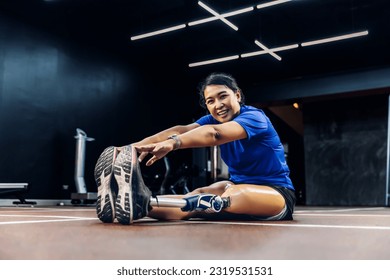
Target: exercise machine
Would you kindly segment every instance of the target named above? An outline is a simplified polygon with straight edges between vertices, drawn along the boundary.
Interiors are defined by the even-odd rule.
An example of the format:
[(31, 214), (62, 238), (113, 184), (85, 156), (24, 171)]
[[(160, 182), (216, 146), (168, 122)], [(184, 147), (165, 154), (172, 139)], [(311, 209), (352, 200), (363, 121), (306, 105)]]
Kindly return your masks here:
[(96, 202), (97, 198), (97, 192), (88, 192), (85, 182), (84, 176), (85, 164), (85, 160), (86, 142), (94, 141), (95, 139), (87, 136), (87, 134), (81, 129), (77, 128), (76, 131), (77, 134), (73, 137), (76, 139), (75, 165), (75, 170), (74, 177), (76, 189), (77, 192), (71, 194), (71, 204), (87, 204)]
[(20, 201), (14, 201), (13, 204), (18, 205), (31, 205), (31, 206), (36, 204), (36, 202), (32, 201), (26, 201), (23, 195), (25, 193), (29, 190), (29, 184), (27, 183), (0, 183), (0, 196), (6, 196), (11, 195), (16, 197)]

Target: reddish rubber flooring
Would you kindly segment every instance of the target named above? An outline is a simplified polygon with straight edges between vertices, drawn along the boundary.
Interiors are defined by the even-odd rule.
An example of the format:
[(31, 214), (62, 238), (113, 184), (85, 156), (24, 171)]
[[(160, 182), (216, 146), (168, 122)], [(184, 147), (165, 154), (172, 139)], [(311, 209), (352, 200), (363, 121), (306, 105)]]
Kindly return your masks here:
[(0, 207), (0, 260), (101, 260), (140, 259), (145, 260), (174, 259), (193, 260), (206, 259), (215, 260), (234, 259), (238, 260), (257, 259), (282, 260), (357, 260), (390, 260), (390, 208), (382, 207), (342, 207), (338, 208), (297, 206), (294, 221), (278, 222), (212, 221), (195, 220), (187, 221), (158, 221), (146, 218), (128, 226), (117, 224), (104, 224), (96, 218), (94, 207), (67, 206), (49, 207)]

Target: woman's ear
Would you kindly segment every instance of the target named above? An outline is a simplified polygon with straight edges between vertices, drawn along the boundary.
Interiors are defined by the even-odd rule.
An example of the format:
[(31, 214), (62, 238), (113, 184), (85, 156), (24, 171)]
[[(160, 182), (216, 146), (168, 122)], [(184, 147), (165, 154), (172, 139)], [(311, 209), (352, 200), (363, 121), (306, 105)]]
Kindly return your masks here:
[(237, 99), (240, 104), (241, 102), (241, 94), (240, 90), (237, 90), (235, 93)]

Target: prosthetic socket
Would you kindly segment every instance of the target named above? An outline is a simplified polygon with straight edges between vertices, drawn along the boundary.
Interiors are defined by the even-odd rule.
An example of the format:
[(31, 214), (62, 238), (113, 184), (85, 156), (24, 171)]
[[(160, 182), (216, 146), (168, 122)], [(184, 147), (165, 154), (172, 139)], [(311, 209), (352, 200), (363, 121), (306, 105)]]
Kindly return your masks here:
[(221, 198), (220, 196), (211, 194), (199, 194), (188, 197), (184, 197), (183, 199), (187, 202), (185, 206), (181, 208), (181, 210), (186, 212), (195, 211), (218, 212), (227, 207), (230, 206), (230, 198)]

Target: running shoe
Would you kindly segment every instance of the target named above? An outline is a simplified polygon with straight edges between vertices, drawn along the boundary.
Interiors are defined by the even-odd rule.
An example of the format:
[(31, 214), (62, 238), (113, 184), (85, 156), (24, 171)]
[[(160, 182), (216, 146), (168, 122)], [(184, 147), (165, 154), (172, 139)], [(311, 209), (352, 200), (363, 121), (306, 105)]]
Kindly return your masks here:
[(98, 189), (96, 208), (98, 218), (105, 223), (112, 223), (115, 218), (115, 209), (114, 205), (115, 197), (114, 199), (115, 194), (111, 188), (111, 181), (113, 170), (113, 166), (117, 153), (116, 147), (110, 146), (103, 151), (98, 160), (95, 167), (94, 174), (95, 179)]
[(114, 166), (114, 175), (118, 185), (118, 192), (115, 205), (116, 217), (119, 223), (127, 225), (132, 223), (135, 220), (145, 217), (151, 209), (150, 200), (152, 194), (148, 187), (145, 184), (142, 177), (140, 166), (137, 155), (137, 152), (134, 146), (129, 145), (122, 148), (115, 161)]

